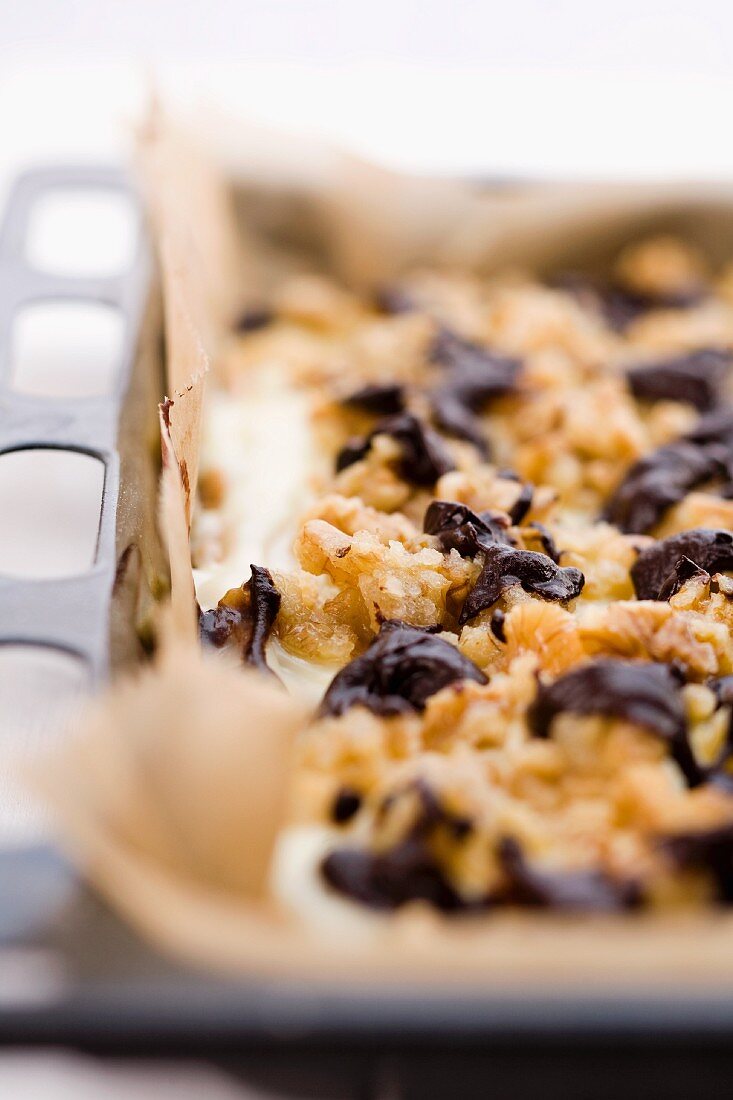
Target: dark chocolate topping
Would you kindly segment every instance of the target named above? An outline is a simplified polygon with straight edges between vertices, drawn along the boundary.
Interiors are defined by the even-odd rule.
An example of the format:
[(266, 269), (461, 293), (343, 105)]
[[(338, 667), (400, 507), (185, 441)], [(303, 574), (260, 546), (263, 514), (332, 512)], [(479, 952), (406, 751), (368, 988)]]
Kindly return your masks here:
[(447, 369), (449, 381), (456, 393), (460, 395), (463, 403), (474, 410), (479, 409), (485, 402), (513, 391), (521, 368), (521, 360), (498, 354), (480, 345), (459, 336), (443, 326), (434, 339), (429, 354), (431, 361)]
[(711, 873), (715, 883), (718, 900), (727, 903), (733, 902), (733, 822), (708, 830), (670, 835), (662, 839), (662, 846), (677, 867), (685, 869), (703, 869)]
[(334, 800), (332, 807), (331, 814), (333, 821), (339, 824), (344, 824), (352, 819), (360, 809), (362, 802), (362, 797), (359, 792), (351, 788), (344, 787), (339, 791)]
[(730, 496), (733, 489), (733, 410), (724, 406), (703, 415), (694, 428), (679, 439), (648, 454), (632, 466), (605, 506), (603, 517), (626, 532), (643, 533), (659, 522), (667, 508), (681, 500), (689, 491), (713, 479), (721, 479), (723, 484), (714, 491), (719, 495)]
[(466, 678), (482, 684), (487, 682), (486, 676), (454, 646), (436, 636), (399, 622), (388, 620), (382, 624), (379, 634), (363, 655), (350, 662), (334, 678), (325, 695), (320, 708), (320, 715), (339, 715), (359, 703), (378, 715), (391, 715), (423, 710), (429, 697), (448, 685)]
[(243, 311), (237, 319), (234, 326), (235, 330), (240, 333), (251, 333), (262, 329), (270, 325), (275, 319), (275, 314), (273, 310), (267, 307), (261, 306), (253, 306)]
[(621, 333), (632, 323), (651, 310), (662, 308), (683, 309), (695, 306), (704, 298), (706, 292), (703, 284), (694, 284), (675, 293), (652, 295), (635, 291), (614, 282), (604, 283), (581, 273), (568, 272), (557, 275), (550, 284), (555, 288), (572, 294), (583, 308), (598, 312), (612, 329)]
[[(465, 901), (450, 883), (432, 851), (429, 842), (436, 829), (446, 828), (455, 839), (461, 839), (470, 829), (471, 823), (446, 811), (426, 784), (419, 781), (407, 788), (402, 794), (418, 794), (418, 815), (405, 837), (391, 849), (377, 853), (351, 847), (338, 849), (326, 856), (321, 865), (321, 873), (328, 884), (339, 892), (374, 909), (393, 910), (413, 901), (424, 901), (445, 912), (484, 908), (488, 903), (488, 899), (474, 903)], [(400, 795), (396, 794), (389, 797), (382, 809), (387, 809)]]
[(396, 315), (413, 312), (419, 308), (419, 304), (410, 292), (398, 284), (386, 284), (377, 288), (374, 294), (374, 305), (380, 311), (388, 315)]
[(519, 496), (511, 507), (509, 511), (510, 518), (513, 525), (517, 525), (521, 524), (532, 506), (534, 491), (534, 487), (529, 481), (522, 484)]
[(233, 589), (226, 593), (216, 608), (200, 613), (200, 635), (203, 643), (218, 648), (228, 645), (238, 645), (244, 662), (265, 671), (271, 672), (265, 658), (265, 648), (280, 607), (281, 597), (268, 570), (252, 564), (250, 580), (237, 589)]
[(380, 434), (390, 435), (399, 444), (401, 451), (399, 466), (399, 475), (412, 484), (427, 487), (432, 486), (439, 477), (455, 468), (455, 464), (438, 435), (412, 414), (405, 413), (380, 421), (366, 437), (351, 441), (342, 448), (336, 459), (336, 470), (340, 471), (365, 457), (371, 447), (373, 439)]
[(535, 529), (538, 532), (541, 544), (543, 548), (543, 552), (556, 563), (559, 563), (560, 558), (560, 554), (553, 536), (544, 524), (537, 522), (531, 522), (528, 527)]
[(435, 500), (428, 506), (424, 519), (424, 531), (437, 537), (441, 547), (446, 553), (455, 548), (463, 557), (472, 557), (489, 546), (498, 543), (512, 545), (512, 540), (506, 529), (507, 522), (502, 515), (489, 512), (477, 514), (461, 503)]
[(663, 539), (640, 553), (631, 570), (631, 576), (638, 599), (654, 600), (667, 599), (676, 592), (684, 581), (697, 573), (711, 574), (733, 569), (733, 535), (727, 531), (702, 528), (697, 528)]
[(506, 836), (499, 842), (498, 855), (500, 864), (508, 880), (508, 892), (505, 900), (510, 903), (559, 911), (618, 912), (639, 906), (641, 899), (636, 883), (616, 881), (600, 870), (545, 871), (532, 866), (527, 860), (518, 840)]
[(419, 900), (427, 902), (442, 911), (451, 912), (465, 907), (462, 900), (448, 880), (421, 838), (409, 838), (384, 853), (374, 853), (352, 847), (337, 849), (326, 856), (321, 865), (321, 872), (327, 884), (336, 891), (368, 907), (381, 910), (397, 909), (410, 902)]
[(679, 356), (633, 367), (628, 371), (627, 376), (632, 393), (638, 398), (650, 400), (670, 400), (690, 403), (701, 412), (709, 411), (720, 399), (722, 384), (733, 360), (729, 350), (714, 348), (705, 348)]
[(440, 386), (429, 395), (434, 423), (447, 434), (471, 443), (476, 447), (482, 458), (489, 459), (491, 452), (489, 443), (480, 420), (476, 415), (461, 399), (451, 386)]
[(476, 416), (491, 400), (514, 391), (521, 368), (521, 360), (500, 355), (461, 337), (444, 327), (440, 327), (429, 352), (430, 360), (446, 369), (446, 379), (431, 393), (431, 404), (435, 421), (444, 431), (473, 443), (485, 458), (489, 453), (488, 444), (480, 421)]
[(683, 499), (688, 492), (722, 472), (720, 457), (704, 447), (684, 439), (660, 448), (645, 456), (632, 466), (605, 506), (602, 517), (628, 533), (644, 533), (656, 525), (669, 507)]
[(505, 627), (505, 613), (500, 609), (496, 609), (492, 614), (489, 625), (492, 633), (497, 640), (502, 643), (506, 643)]
[(404, 408), (404, 387), (398, 384), (369, 384), (343, 398), (340, 404), (374, 414), (386, 416), (401, 413)]
[(572, 670), (549, 685), (541, 684), (527, 717), (531, 729), (537, 736), (548, 737), (554, 719), (558, 714), (598, 715), (623, 719), (643, 727), (668, 742), (671, 752), (691, 787), (699, 785), (705, 778), (703, 770), (697, 763), (688, 741), (685, 712), (679, 693), (681, 681), (675, 670), (664, 664), (605, 659)]
[(575, 567), (561, 567), (545, 554), (496, 545), (484, 548), (484, 562), (481, 573), (466, 600), (460, 618), (462, 625), (487, 608), (493, 605), (507, 588), (519, 584), (526, 591), (551, 600), (564, 602), (576, 598), (580, 593), (585, 582), (583, 574)]

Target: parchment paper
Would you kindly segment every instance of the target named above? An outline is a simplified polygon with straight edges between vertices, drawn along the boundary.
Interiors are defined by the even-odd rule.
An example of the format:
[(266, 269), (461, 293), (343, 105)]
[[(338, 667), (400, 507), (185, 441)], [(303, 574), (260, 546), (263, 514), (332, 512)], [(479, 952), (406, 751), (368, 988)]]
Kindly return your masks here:
[[(165, 620), (162, 651), (153, 666), (97, 704), (79, 736), (35, 777), (56, 810), (62, 837), (85, 866), (93, 884), (157, 945), (198, 963), (230, 971), (307, 975), (331, 982), (408, 981), (520, 988), (614, 985), (726, 985), (733, 977), (733, 920), (727, 916), (562, 920), (522, 913), (450, 921), (418, 909), (394, 917), (366, 919), (359, 934), (318, 933), (277, 908), (267, 892), (268, 865), (286, 811), (291, 741), (307, 717), (279, 688), (253, 674), (201, 658), (195, 643), (196, 620), (188, 541), (208, 362), (238, 302), (256, 296), (261, 257), (252, 255), (258, 236), (255, 212), (266, 208), (270, 230), (297, 216), (295, 239), (301, 239), (308, 218), (310, 235), (321, 241), (324, 265), (358, 286), (382, 279), (415, 262), (458, 264), (485, 270), (513, 263), (602, 266), (621, 241), (648, 228), (680, 230), (710, 250), (716, 260), (733, 253), (733, 196), (730, 188), (523, 186), (483, 189), (468, 183), (404, 178), (344, 157), (325, 158), (331, 174), (314, 187), (311, 161), (302, 188), (293, 187), (297, 165), (274, 204), (246, 174), (247, 159), (235, 130), (228, 133), (246, 170), (236, 181), (221, 179), (199, 150), (155, 108), (142, 131), (140, 158), (161, 265), (171, 401), (161, 408), (162, 456), (161, 514), (171, 563), (172, 607)], [(233, 181), (239, 190), (237, 231), (228, 197)]]

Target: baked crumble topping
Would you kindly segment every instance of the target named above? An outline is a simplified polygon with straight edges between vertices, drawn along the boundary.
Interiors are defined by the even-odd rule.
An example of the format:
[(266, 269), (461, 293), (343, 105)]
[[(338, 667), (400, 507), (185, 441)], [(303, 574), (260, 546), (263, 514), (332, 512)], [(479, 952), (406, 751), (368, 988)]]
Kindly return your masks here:
[[(378, 910), (421, 900), (449, 912), (506, 905), (606, 911), (702, 904), (733, 897), (733, 406), (729, 403), (733, 340), (733, 272), (712, 273), (696, 250), (677, 240), (656, 237), (625, 248), (606, 282), (573, 274), (545, 283), (517, 275), (488, 279), (432, 271), (410, 274), (366, 300), (318, 276), (293, 278), (267, 303), (243, 312), (224, 364), (226, 418), (210, 423), (193, 544), (197, 567), (217, 577), (216, 564), (231, 561), (249, 505), (238, 487), (237, 464), (218, 463), (233, 409), (277, 408), (277, 385), (305, 410), (312, 445), (307, 494), (287, 501), (293, 560), (287, 568), (269, 552), (200, 619), (203, 639), (251, 664), (265, 665), (265, 641), (272, 670), (320, 671), (325, 692), (298, 747), (294, 822), (329, 823), (334, 841), (320, 868), (326, 887)], [(274, 471), (272, 486), (258, 486), (265, 504), (279, 496)], [(237, 462), (246, 467), (246, 445), (238, 439)]]

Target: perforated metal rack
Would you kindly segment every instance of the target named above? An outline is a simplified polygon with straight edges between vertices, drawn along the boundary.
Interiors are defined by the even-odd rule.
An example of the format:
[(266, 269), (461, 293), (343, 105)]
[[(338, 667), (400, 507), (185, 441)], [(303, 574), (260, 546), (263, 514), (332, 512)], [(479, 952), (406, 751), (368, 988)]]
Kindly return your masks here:
[[(96, 551), (93, 566), (82, 575), (59, 579), (26, 580), (0, 575), (0, 642), (50, 646), (78, 656), (86, 664), (92, 683), (104, 677), (108, 666), (109, 599), (115, 575), (115, 526), (119, 489), (119, 456), (116, 448), (120, 413), (134, 364), (141, 323), (149, 289), (150, 265), (139, 209), (127, 178), (119, 170), (103, 167), (48, 167), (28, 172), (17, 180), (10, 197), (0, 235), (0, 454), (27, 449), (55, 449), (86, 454), (104, 463), (104, 477)], [(114, 307), (122, 318), (123, 336), (112, 388), (103, 396), (72, 398), (40, 397), (19, 393), (13, 388), (11, 334), (15, 316), (32, 303), (61, 301), (98, 304)], [(127, 269), (112, 276), (94, 278), (47, 274), (34, 269), (27, 260), (26, 244), (34, 205), (50, 192), (74, 191), (123, 193), (138, 213), (134, 256)]]

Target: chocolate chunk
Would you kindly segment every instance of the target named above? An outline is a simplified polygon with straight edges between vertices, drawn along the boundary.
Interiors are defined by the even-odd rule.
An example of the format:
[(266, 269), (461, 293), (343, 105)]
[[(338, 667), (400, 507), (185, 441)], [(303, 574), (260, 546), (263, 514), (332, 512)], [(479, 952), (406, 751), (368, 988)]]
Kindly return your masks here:
[(727, 349), (705, 348), (679, 356), (634, 367), (626, 373), (631, 390), (635, 397), (654, 401), (669, 400), (689, 403), (702, 412), (710, 410), (719, 400), (724, 379), (730, 368), (732, 360), (731, 354)]
[(709, 681), (708, 685), (715, 695), (719, 706), (724, 705), (733, 706), (733, 675), (728, 675)]
[(515, 358), (501, 355), (471, 341), (464, 339), (443, 326), (434, 339), (429, 352), (430, 361), (447, 368), (454, 391), (461, 396), (462, 402), (470, 408), (478, 409), (486, 402), (510, 392), (515, 388), (522, 362)]
[(729, 793), (733, 793), (733, 676), (729, 675), (709, 680), (706, 684), (715, 694), (718, 709), (723, 706), (730, 708), (728, 724), (723, 743), (715, 761), (705, 769), (708, 781), (724, 789)]
[(429, 697), (448, 685), (466, 679), (483, 684), (487, 682), (486, 676), (451, 644), (435, 636), (400, 622), (387, 620), (383, 623), (379, 634), (363, 655), (350, 662), (334, 678), (325, 695), (320, 708), (320, 715), (341, 715), (353, 705), (360, 704), (378, 715), (391, 715), (423, 710)]
[(344, 824), (352, 819), (360, 809), (362, 802), (362, 797), (360, 793), (350, 788), (342, 788), (338, 793), (333, 803), (331, 811), (331, 816), (334, 822), (338, 824)]
[(243, 334), (258, 331), (270, 325), (275, 319), (275, 315), (274, 311), (266, 307), (260, 306), (254, 306), (243, 311), (236, 321), (234, 327), (236, 331)]
[(519, 496), (509, 510), (509, 515), (513, 525), (521, 524), (532, 506), (534, 487), (531, 483), (527, 482), (522, 485)]
[(528, 712), (527, 718), (534, 735), (547, 738), (554, 718), (560, 714), (597, 715), (622, 719), (641, 726), (658, 736), (670, 746), (670, 751), (691, 787), (699, 785), (705, 778), (703, 769), (698, 765), (688, 741), (684, 707), (679, 694), (680, 678), (672, 668), (663, 664), (606, 659), (599, 660), (572, 670), (549, 685), (540, 684), (535, 700)]
[(697, 305), (705, 296), (705, 288), (701, 285), (692, 285), (673, 294), (644, 294), (616, 283), (605, 283), (581, 273), (568, 272), (557, 275), (550, 281), (550, 285), (573, 295), (582, 308), (599, 313), (609, 327), (621, 333), (643, 315), (654, 309), (685, 309)]
[(462, 625), (496, 602), (507, 588), (519, 584), (526, 591), (548, 599), (563, 602), (576, 598), (580, 593), (585, 582), (584, 575), (575, 567), (560, 567), (544, 554), (502, 546), (493, 545), (486, 548), (482, 570), (464, 604), (459, 621)]
[(479, 418), (463, 402), (450, 386), (442, 386), (433, 391), (429, 397), (434, 423), (447, 434), (466, 441), (474, 445), (483, 459), (489, 459), (491, 453), (489, 443)]
[(642, 899), (637, 883), (616, 881), (600, 870), (545, 871), (532, 866), (527, 860), (518, 840), (506, 836), (500, 841), (497, 852), (500, 864), (508, 880), (508, 891), (504, 900), (510, 903), (559, 911), (619, 912), (637, 907)]
[(275, 586), (270, 571), (252, 564), (250, 580), (238, 588), (228, 591), (214, 609), (203, 612), (200, 617), (200, 636), (204, 644), (217, 648), (230, 645), (239, 647), (243, 662), (270, 673), (265, 657), (265, 648), (280, 607), (281, 597)]
[(489, 449), (481, 424), (476, 416), (491, 400), (514, 391), (521, 366), (520, 360), (497, 354), (480, 345), (464, 339), (445, 327), (441, 327), (433, 342), (429, 354), (431, 361), (446, 368), (447, 379), (433, 390), (430, 397), (433, 415), (438, 426), (448, 433), (473, 443), (484, 457), (488, 457)]
[(528, 526), (537, 531), (544, 553), (554, 561), (558, 565), (560, 558), (560, 552), (558, 549), (553, 536), (545, 525), (538, 522), (532, 522)]
[(506, 617), (504, 612), (497, 608), (492, 614), (489, 625), (492, 633), (497, 640), (502, 643), (506, 643), (506, 638), (504, 626)]
[(321, 865), (321, 872), (327, 884), (336, 891), (371, 908), (382, 910), (396, 909), (409, 902), (419, 900), (425, 901), (443, 911), (453, 911), (461, 908), (461, 899), (447, 880), (431, 854), (421, 840), (407, 840), (382, 855), (354, 848), (337, 849), (326, 856)]
[(397, 284), (386, 284), (376, 289), (374, 296), (374, 304), (376, 309), (388, 315), (398, 315), (416, 311), (419, 307), (417, 301), (409, 291)]
[(659, 448), (635, 463), (605, 505), (602, 517), (627, 533), (644, 533), (656, 525), (669, 507), (678, 502), (691, 490), (721, 473), (720, 455), (687, 439), (683, 439)]
[(632, 324), (650, 310), (662, 304), (660, 300), (651, 298), (616, 285), (609, 285), (600, 292), (599, 305), (601, 313), (608, 326), (618, 332), (623, 332)]
[(662, 585), (657, 598), (662, 601), (668, 600), (679, 592), (686, 582), (695, 577), (710, 579), (709, 574), (689, 558), (683, 557), (677, 561)]
[(711, 829), (694, 832), (673, 834), (662, 839), (662, 846), (676, 866), (682, 869), (700, 869), (708, 871), (712, 876), (715, 884), (717, 899), (724, 903), (733, 903), (733, 822)]
[(511, 545), (511, 539), (506, 529), (506, 523), (501, 514), (486, 512), (477, 515), (465, 505), (457, 502), (433, 501), (426, 510), (423, 527), (425, 532), (437, 537), (441, 547), (446, 553), (455, 548), (463, 557), (472, 557), (489, 546), (498, 543)]
[[(393, 910), (413, 901), (424, 901), (447, 913), (485, 907), (489, 900), (470, 902), (464, 900), (451, 884), (430, 848), (430, 839), (438, 828), (445, 827), (455, 839), (460, 839), (470, 831), (471, 823), (446, 811), (426, 784), (418, 781), (400, 793), (418, 795), (418, 813), (406, 836), (390, 850), (377, 853), (351, 847), (338, 849), (326, 856), (321, 865), (321, 872), (326, 882), (335, 890), (374, 909)], [(384, 812), (401, 796), (397, 794), (385, 799)]]
[(733, 409), (723, 407), (704, 414), (693, 429), (672, 443), (657, 449), (634, 464), (605, 506), (603, 517), (626, 532), (643, 533), (659, 522), (667, 508), (681, 500), (691, 490), (712, 479), (722, 479), (723, 484), (714, 491), (726, 497), (733, 489)]
[(638, 599), (654, 600), (667, 599), (677, 591), (683, 582), (696, 573), (711, 574), (733, 569), (733, 535), (727, 531), (702, 528), (697, 528), (663, 539), (640, 553), (631, 570), (631, 576)]
[(404, 408), (404, 387), (398, 384), (372, 384), (367, 385), (343, 398), (340, 403), (345, 406), (361, 410), (376, 415), (391, 415), (401, 413)]
[(441, 475), (455, 469), (455, 465), (439, 436), (412, 414), (405, 413), (386, 419), (377, 424), (372, 432), (364, 438), (350, 441), (339, 453), (336, 460), (336, 468), (339, 472), (366, 456), (375, 437), (380, 434), (390, 435), (400, 446), (401, 456), (398, 469), (401, 478), (413, 484), (430, 488)]
[(727, 406), (723, 406), (702, 415), (695, 426), (681, 438), (702, 446), (717, 444), (723, 449), (717, 453), (723, 460), (727, 452), (733, 451), (733, 409)]

